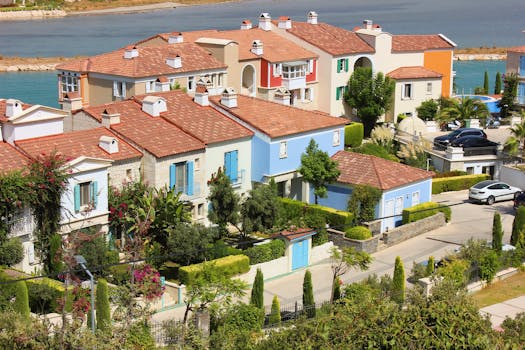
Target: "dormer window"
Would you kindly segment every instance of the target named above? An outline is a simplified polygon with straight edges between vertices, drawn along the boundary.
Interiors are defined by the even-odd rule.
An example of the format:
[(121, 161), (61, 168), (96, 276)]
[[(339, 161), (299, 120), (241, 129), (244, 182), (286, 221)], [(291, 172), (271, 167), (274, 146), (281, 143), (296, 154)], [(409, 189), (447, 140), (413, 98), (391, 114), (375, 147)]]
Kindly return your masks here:
[(61, 77), (61, 92), (64, 94), (70, 92), (78, 92), (79, 90), (79, 78), (76, 76), (63, 74)]

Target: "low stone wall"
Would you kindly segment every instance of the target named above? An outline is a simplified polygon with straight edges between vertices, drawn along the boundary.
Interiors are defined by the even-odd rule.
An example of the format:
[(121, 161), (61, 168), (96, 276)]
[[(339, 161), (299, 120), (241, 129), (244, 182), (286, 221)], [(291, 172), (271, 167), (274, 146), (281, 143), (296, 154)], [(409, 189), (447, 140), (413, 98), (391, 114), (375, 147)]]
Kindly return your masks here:
[(0, 21), (5, 20), (19, 20), (36, 19), (40, 19), (50, 17), (64, 17), (67, 15), (65, 11), (61, 10), (33, 10), (29, 11), (0, 11)]
[(379, 246), (379, 242), (380, 236), (378, 235), (366, 240), (358, 240), (350, 239), (345, 237), (343, 232), (337, 230), (329, 229), (328, 231), (329, 239), (337, 246), (342, 248), (345, 247), (353, 247), (358, 251), (362, 251), (366, 252), (370, 254), (378, 251)]
[(383, 233), (383, 243), (388, 247), (411, 238), (416, 236), (430, 231), (445, 225), (446, 224), (445, 215), (440, 212), (432, 216), (407, 224), (406, 224)]

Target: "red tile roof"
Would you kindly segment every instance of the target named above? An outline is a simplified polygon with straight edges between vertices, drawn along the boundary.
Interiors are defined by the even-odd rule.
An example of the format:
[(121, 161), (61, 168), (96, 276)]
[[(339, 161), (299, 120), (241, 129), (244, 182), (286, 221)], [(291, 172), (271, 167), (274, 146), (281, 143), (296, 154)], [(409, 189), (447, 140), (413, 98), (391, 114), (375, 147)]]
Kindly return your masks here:
[(516, 47), (511, 47), (507, 49), (507, 52), (520, 53), (525, 53), (525, 46), (518, 46)]
[[(210, 30), (183, 32), (184, 42), (188, 41), (193, 42), (201, 38), (205, 38), (222, 39), (234, 41), (239, 44), (239, 60), (245, 60), (256, 59), (260, 57), (251, 52), (252, 44), (254, 40), (261, 40), (263, 44), (263, 53), (261, 57), (270, 62), (284, 62), (309, 59), (318, 57), (316, 54), (271, 31), (267, 31), (257, 28), (243, 30), (230, 30), (226, 31)], [(162, 33), (157, 36), (167, 41), (171, 33)]]
[(304, 237), (312, 236), (313, 235), (317, 233), (313, 230), (309, 228), (298, 228), (294, 230), (286, 230), (272, 236), (275, 237), (282, 237), (290, 241), (291, 241)]
[[(193, 101), (192, 97), (181, 91), (174, 90), (169, 92), (159, 93), (154, 93), (153, 95), (165, 98), (167, 105), (167, 111), (161, 114), (162, 117), (182, 130), (206, 144), (209, 144), (249, 137), (253, 135), (251, 131), (209, 106), (203, 106), (199, 105)], [(140, 101), (148, 95), (136, 96), (135, 98)]]
[[(82, 72), (98, 73), (137, 78), (164, 75), (187, 72), (216, 69), (225, 69), (227, 66), (215, 58), (207, 51), (192, 42), (177, 43), (179, 44), (144, 47), (137, 48), (139, 56), (129, 59), (124, 58), (125, 48), (95, 56), (83, 59), (75, 60), (58, 65), (55, 69)], [(178, 55), (182, 58), (182, 68), (173, 68), (166, 63), (166, 59), (173, 58)]]
[(388, 190), (418, 181), (431, 178), (433, 173), (406, 165), (374, 156), (345, 151), (339, 151), (331, 157), (339, 163), (338, 167), (341, 172), (337, 182), (354, 185), (369, 185), (382, 190)]
[[(54, 151), (62, 153), (65, 157), (72, 158), (77, 158), (81, 156), (115, 160), (122, 160), (138, 158), (142, 156), (142, 153), (138, 151), (105, 127), (101, 127), (93, 129), (76, 131), (55, 135), (17, 141), (16, 144), (31, 156), (35, 157), (44, 152), (48, 153)], [(111, 154), (99, 147), (99, 141), (101, 136), (106, 136), (118, 139), (118, 152)]]
[(233, 108), (227, 108), (220, 103), (220, 96), (211, 97), (210, 101), (218, 106), (229, 111), (229, 112), (250, 125), (273, 138), (333, 127), (346, 125), (348, 121), (343, 118), (333, 117), (321, 112), (309, 111), (264, 100), (257, 98), (241, 95), (237, 95), (237, 107)]
[(108, 107), (112, 107), (114, 113), (120, 113), (120, 123), (111, 125), (110, 128), (140, 147), (146, 150), (158, 158), (198, 150), (203, 150), (205, 147), (204, 143), (182, 131), (182, 130), (160, 117), (154, 117), (143, 112), (141, 104), (134, 100), (127, 100), (125, 101), (82, 109), (88, 114), (99, 121), (101, 121), (101, 115)]
[(415, 51), (423, 51), (433, 49), (452, 49), (455, 47), (451, 43), (438, 34), (432, 34), (428, 35), (393, 35), (392, 40), (392, 52)]
[(315, 25), (304, 22), (294, 22), (292, 24), (292, 28), (287, 30), (290, 33), (328, 53), (335, 56), (359, 53), (372, 53), (376, 51), (368, 44), (355, 33), (347, 30), (324, 23), (319, 23)]
[(23, 170), (28, 163), (29, 159), (21, 153), (11, 145), (5, 142), (0, 141), (0, 174), (18, 170)]
[[(6, 99), (0, 99), (0, 123), (2, 122), (6, 122), (8, 119), (5, 114), (6, 112)], [(22, 109), (25, 110), (28, 108), (30, 108), (32, 105), (24, 103), (22, 103)]]
[(409, 67), (401, 67), (394, 70), (388, 73), (387, 72), (387, 76), (393, 79), (412, 79), (435, 78), (441, 78), (442, 74), (426, 68), (422, 66), (411, 66)]

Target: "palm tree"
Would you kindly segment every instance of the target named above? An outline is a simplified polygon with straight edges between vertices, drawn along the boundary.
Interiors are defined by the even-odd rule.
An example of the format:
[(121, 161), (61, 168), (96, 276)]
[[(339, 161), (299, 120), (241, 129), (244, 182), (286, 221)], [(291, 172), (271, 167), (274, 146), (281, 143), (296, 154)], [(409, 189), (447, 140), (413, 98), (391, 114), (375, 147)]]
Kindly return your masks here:
[(474, 99), (467, 97), (462, 97), (461, 100), (452, 100), (450, 106), (442, 110), (440, 114), (439, 119), (443, 122), (447, 123), (456, 120), (460, 121), (463, 124), (466, 119), (480, 119), (483, 123), (490, 114), (488, 109), (486, 105), (480, 100)]
[(510, 130), (512, 136), (506, 141), (505, 146), (505, 150), (511, 154), (517, 154), (520, 148), (522, 148), (525, 143), (525, 119), (522, 118), (522, 122), (513, 126)]

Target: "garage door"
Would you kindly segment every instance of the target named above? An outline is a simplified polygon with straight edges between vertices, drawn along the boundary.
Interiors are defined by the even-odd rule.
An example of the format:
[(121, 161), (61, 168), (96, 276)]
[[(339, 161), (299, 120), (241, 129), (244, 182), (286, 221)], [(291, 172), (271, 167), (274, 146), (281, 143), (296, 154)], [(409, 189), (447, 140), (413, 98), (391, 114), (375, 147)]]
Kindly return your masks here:
[(308, 266), (308, 240), (303, 240), (293, 243), (292, 250), (292, 271), (297, 269)]

